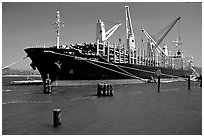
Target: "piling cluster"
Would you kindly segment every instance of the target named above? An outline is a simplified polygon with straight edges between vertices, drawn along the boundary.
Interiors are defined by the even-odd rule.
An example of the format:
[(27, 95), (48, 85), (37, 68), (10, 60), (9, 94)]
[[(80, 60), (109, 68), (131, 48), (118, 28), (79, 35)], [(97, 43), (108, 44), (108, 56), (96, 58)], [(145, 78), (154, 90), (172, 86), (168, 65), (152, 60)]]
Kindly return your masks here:
[(114, 94), (113, 86), (111, 84), (103, 83), (98, 83), (97, 90), (97, 96), (113, 96)]
[(201, 77), (200, 83), (200, 87), (202, 87), (202, 79)]
[(190, 76), (188, 76), (188, 89), (190, 89), (190, 84), (191, 86), (190, 80)]

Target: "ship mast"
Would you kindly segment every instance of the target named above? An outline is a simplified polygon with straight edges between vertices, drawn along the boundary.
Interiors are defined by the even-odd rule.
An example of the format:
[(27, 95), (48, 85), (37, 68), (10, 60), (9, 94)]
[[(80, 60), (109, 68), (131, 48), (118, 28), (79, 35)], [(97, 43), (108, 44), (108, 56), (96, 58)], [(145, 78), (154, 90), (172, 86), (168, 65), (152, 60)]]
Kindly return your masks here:
[(61, 24), (63, 28), (64, 26), (64, 22), (61, 21), (60, 16), (60, 12), (61, 11), (57, 10), (56, 15), (56, 22), (52, 24), (54, 27), (56, 31), (56, 45), (58, 49), (59, 47), (60, 43), (59, 45), (60, 36), (60, 32)]

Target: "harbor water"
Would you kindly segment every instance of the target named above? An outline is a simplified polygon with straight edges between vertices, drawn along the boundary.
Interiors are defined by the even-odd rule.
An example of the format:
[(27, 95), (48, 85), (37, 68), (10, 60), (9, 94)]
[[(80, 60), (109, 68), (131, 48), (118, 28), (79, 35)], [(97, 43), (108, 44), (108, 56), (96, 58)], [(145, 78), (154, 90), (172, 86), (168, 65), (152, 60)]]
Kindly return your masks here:
[[(191, 89), (187, 90), (187, 82), (179, 82), (161, 83), (160, 93), (157, 92), (157, 83), (153, 83), (114, 85), (114, 96), (96, 97), (97, 85), (70, 86), (52, 87), (52, 94), (43, 94), (43, 89), (42, 85), (24, 86), (13, 86), (9, 85), (10, 80), (16, 80), (16, 78), (2, 77), (2, 134), (5, 135), (202, 135), (202, 90), (197, 82), (191, 83)], [(62, 125), (53, 128), (53, 118), (52, 113), (55, 108), (61, 109), (61, 119)]]

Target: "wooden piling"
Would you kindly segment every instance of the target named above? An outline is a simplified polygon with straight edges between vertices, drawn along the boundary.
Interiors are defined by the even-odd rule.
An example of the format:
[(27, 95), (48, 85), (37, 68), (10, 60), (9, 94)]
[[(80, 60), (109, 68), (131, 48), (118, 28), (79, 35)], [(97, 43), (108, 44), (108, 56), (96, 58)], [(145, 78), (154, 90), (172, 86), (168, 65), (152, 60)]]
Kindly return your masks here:
[(60, 125), (61, 125), (61, 116), (60, 112), (61, 114), (61, 109), (54, 109), (53, 112), (53, 126), (56, 127)]
[(202, 78), (200, 81), (200, 87), (202, 87)]
[(201, 73), (199, 77), (200, 81), (200, 87), (202, 87), (202, 77)]
[(103, 85), (100, 83), (98, 83), (97, 92), (97, 96), (101, 96), (102, 95), (102, 91)]
[(110, 86), (112, 85), (108, 84), (107, 85), (107, 94), (105, 95), (110, 96)]
[(190, 76), (188, 74), (188, 89), (190, 89)]
[(104, 84), (103, 87), (103, 96), (106, 96), (107, 94), (107, 84)]
[(160, 91), (160, 75), (158, 75), (158, 94)]
[(113, 96), (114, 94), (114, 90), (112, 85), (110, 85), (110, 94), (108, 95)]
[(49, 79), (49, 74), (47, 74), (47, 78), (44, 83), (44, 94), (48, 94), (51, 93), (51, 87), (52, 89), (51, 84), (51, 79)]
[(155, 72), (158, 77), (158, 94), (160, 91), (160, 80), (161, 70), (159, 69)]
[(200, 87), (202, 87), (202, 78), (201, 76), (200, 83)]

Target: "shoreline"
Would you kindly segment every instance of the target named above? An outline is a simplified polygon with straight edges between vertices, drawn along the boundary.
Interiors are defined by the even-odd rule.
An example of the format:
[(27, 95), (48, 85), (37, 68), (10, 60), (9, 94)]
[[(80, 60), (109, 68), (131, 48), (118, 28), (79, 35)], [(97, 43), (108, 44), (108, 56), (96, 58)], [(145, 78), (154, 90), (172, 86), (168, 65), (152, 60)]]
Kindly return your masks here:
[[(147, 83), (142, 81), (141, 81), (137, 79), (108, 79), (106, 80), (59, 80), (52, 82), (52, 84), (51, 85), (55, 87), (62, 86), (76, 86), (93, 85), (97, 85), (99, 83), (107, 83), (115, 85), (126, 84), (136, 84)], [(40, 75), (2, 75), (2, 78), (10, 78), (8, 77), (13, 78), (11, 77), (15, 78), (24, 77), (24, 78), (29, 77), (34, 77), (39, 78), (42, 76)], [(182, 81), (187, 81), (183, 78), (174, 78), (176, 79), (168, 78), (163, 78), (162, 80), (161, 78), (161, 83), (168, 83)], [(158, 80), (158, 79), (155, 79), (157, 84)], [(149, 79), (143, 79), (146, 81)]]
[(2, 77), (41, 77), (41, 75), (2, 75)]

